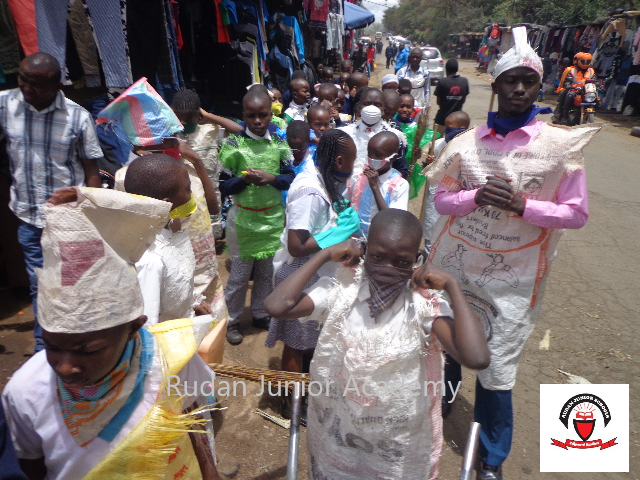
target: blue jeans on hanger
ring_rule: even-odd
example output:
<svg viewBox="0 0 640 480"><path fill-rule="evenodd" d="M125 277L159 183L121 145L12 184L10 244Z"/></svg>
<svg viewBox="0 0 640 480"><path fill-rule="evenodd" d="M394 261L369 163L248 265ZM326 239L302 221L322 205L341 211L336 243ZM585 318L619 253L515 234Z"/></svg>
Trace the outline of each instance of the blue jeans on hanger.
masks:
<svg viewBox="0 0 640 480"><path fill-rule="evenodd" d="M39 324L37 318L37 300L38 284L35 269L43 267L43 258L41 244L42 228L37 227L22 220L19 220L18 231L18 241L22 247L25 265L30 285L30 294L32 299L33 313L35 321L34 328L34 334L35 344L34 351L37 352L44 349L44 345L42 339L42 329Z"/></svg>

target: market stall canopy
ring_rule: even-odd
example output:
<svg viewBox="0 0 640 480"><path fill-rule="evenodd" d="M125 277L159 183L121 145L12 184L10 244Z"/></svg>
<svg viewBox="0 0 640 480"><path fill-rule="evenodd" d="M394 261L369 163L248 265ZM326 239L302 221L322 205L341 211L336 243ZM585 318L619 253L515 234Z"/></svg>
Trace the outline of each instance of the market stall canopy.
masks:
<svg viewBox="0 0 640 480"><path fill-rule="evenodd" d="M375 17L373 13L363 8L348 2L344 2L344 23L345 29L349 30L350 29L363 28L371 24L375 21Z"/></svg>

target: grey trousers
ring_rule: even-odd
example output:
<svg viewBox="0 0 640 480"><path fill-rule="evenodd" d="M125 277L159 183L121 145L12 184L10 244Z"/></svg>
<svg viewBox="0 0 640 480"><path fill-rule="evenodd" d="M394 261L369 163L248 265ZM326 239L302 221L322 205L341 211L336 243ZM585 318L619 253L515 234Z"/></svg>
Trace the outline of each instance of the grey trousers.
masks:
<svg viewBox="0 0 640 480"><path fill-rule="evenodd" d="M236 257L231 259L231 268L229 277L225 291L225 298L229 314L229 325L238 324L241 316L244 310L245 299L251 276L253 270L253 282L250 305L253 318L260 319L268 316L268 313L264 310L263 305L264 300L273 290L272 280L273 272L273 268L272 257L261 260L253 260L243 261Z"/></svg>

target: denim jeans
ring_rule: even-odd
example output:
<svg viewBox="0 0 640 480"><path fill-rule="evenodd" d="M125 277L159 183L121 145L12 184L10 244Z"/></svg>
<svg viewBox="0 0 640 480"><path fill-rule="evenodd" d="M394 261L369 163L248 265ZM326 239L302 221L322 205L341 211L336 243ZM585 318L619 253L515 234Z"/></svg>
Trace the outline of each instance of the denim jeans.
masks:
<svg viewBox="0 0 640 480"><path fill-rule="evenodd" d="M42 268L43 262L42 248L40 243L43 229L23 221L19 219L18 232L18 241L22 247L26 269L30 284L30 294L32 298L33 311L35 322L34 328L35 352L41 351L44 347L42 340L42 330L37 319L37 294L38 290L37 279L35 268Z"/></svg>
<svg viewBox="0 0 640 480"><path fill-rule="evenodd" d="M512 390L486 390L477 379L474 412L475 421L481 424L480 441L480 456L482 461L488 465L499 466L505 461L509 454L512 442L513 424Z"/></svg>
<svg viewBox="0 0 640 480"><path fill-rule="evenodd" d="M366 62L367 74L368 77L370 78L373 71L373 62Z"/></svg>

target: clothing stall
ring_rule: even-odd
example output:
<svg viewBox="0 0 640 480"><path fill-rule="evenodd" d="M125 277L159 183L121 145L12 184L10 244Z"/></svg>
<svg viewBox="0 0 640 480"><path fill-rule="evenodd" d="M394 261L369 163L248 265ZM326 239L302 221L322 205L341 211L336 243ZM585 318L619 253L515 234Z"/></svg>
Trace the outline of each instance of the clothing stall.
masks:
<svg viewBox="0 0 640 480"><path fill-rule="evenodd" d="M486 27L478 54L478 61L481 68L490 68L500 55L511 47L512 42L510 34L512 27L520 25L527 27L528 41L540 56L549 58L552 65L546 81L545 90L554 90L565 66L572 63L574 55L579 52L588 52L593 55L592 66L596 73L598 91L602 100L600 108L606 110L612 110L629 115L640 115L640 11L627 11L608 17L602 17L584 25L560 25L554 24L544 25L522 24L507 26L495 23Z"/></svg>
<svg viewBox="0 0 640 480"><path fill-rule="evenodd" d="M239 117L242 97L251 83L261 83L285 88L294 70L301 68L312 75L318 62L339 64L349 32L345 29L343 0L136 0L0 0L0 88L15 88L18 64L21 58L37 51L44 51L55 56L63 67L63 82L71 99L83 89L107 94L111 99L143 75L168 103L179 88L195 88L200 95L204 106L211 111L226 116Z"/></svg>

